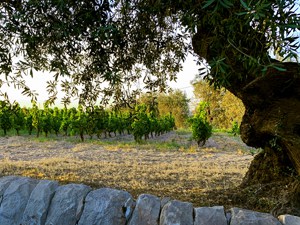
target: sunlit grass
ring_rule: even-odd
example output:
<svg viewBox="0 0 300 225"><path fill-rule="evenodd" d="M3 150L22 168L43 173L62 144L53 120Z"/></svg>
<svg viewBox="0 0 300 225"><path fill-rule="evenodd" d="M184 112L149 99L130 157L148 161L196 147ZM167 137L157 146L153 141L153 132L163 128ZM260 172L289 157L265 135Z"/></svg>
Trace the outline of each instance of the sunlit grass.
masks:
<svg viewBox="0 0 300 225"><path fill-rule="evenodd" d="M26 176L41 179L56 180L63 184L70 183L84 183L94 188L109 187L125 190L131 193L135 198L142 193L148 193L163 197L169 197L180 200L192 202L196 206L206 205L213 201L218 204L217 196L211 195L207 196L210 191L226 191L238 186L246 172L252 157L246 150L238 152L242 148L248 149L239 140L233 139L226 134L214 134L212 141L217 147L210 147L198 148L197 144L186 138L191 134L186 131L182 132L175 131L168 134L145 141L138 144L129 136L106 138L96 139L98 138L88 139L82 143L77 137L51 136L47 138L42 136L38 138L34 136L0 138L0 176L13 175Z"/></svg>

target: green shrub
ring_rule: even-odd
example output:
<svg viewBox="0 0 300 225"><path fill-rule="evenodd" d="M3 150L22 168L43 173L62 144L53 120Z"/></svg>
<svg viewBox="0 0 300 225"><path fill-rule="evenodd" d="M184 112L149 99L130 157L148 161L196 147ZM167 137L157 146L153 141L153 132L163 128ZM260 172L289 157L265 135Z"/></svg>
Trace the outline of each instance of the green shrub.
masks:
<svg viewBox="0 0 300 225"><path fill-rule="evenodd" d="M195 115L190 120L190 121L192 128L192 138L197 141L198 146L203 146L208 139L212 134L212 127L207 120L207 111L206 111L208 104L205 102L201 102L198 107Z"/></svg>
<svg viewBox="0 0 300 225"><path fill-rule="evenodd" d="M192 138L197 141L198 146L203 146L208 139L212 134L212 126L206 121L204 121L201 117L197 117L197 116L193 118L192 119Z"/></svg>

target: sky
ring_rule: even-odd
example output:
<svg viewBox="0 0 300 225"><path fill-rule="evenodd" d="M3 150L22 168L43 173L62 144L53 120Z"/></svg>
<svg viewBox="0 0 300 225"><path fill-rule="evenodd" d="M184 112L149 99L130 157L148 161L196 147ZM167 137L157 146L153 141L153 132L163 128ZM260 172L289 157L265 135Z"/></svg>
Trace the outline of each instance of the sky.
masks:
<svg viewBox="0 0 300 225"><path fill-rule="evenodd" d="M174 89L179 89L186 93L187 97L191 99L193 98L193 88L191 82L195 77L198 72L198 67L196 64L196 58L189 54L183 65L183 70L178 74L176 82L170 82L170 86ZM26 79L26 84L33 90L38 94L37 101L39 106L42 106L44 101L47 100L48 94L46 90L46 86L47 86L46 82L51 79L51 75L46 73L39 73L34 75L34 78L28 77ZM16 100L22 106L31 106L31 100L29 97L22 95L21 90L14 89L13 87L8 87L4 85L0 88L2 92L7 92L8 95L11 102ZM61 107L60 101L63 96L62 92L58 94L58 100L56 100L56 105Z"/></svg>

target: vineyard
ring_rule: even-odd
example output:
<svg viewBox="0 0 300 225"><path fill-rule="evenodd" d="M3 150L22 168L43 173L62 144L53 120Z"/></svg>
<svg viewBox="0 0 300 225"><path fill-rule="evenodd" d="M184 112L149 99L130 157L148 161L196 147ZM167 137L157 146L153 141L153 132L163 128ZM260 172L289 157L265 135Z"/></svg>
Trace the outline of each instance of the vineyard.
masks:
<svg viewBox="0 0 300 225"><path fill-rule="evenodd" d="M101 107L96 106L92 109L89 108L85 109L81 106L77 108L66 108L60 109L56 107L52 109L46 103L41 110L34 102L31 108L21 108L19 104L15 102L11 104L7 101L0 101L0 126L6 136L8 131L13 130L19 135L21 130L30 135L34 133L39 136L43 133L46 137L52 133L57 135L72 136L80 136L81 141L84 141L85 136L94 137L108 137L125 134L132 134L138 143L143 139L147 140L151 137L160 135L174 129L175 125L175 118L170 114L161 116L154 112L149 110L145 104L137 105L134 110L124 112L105 109Z"/></svg>

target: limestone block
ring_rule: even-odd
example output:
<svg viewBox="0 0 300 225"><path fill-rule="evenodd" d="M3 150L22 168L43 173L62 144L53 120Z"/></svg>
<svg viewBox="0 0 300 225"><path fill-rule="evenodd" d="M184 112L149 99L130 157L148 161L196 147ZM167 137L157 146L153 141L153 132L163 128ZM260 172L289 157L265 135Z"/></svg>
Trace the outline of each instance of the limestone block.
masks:
<svg viewBox="0 0 300 225"><path fill-rule="evenodd" d="M83 210L84 202L86 196L91 190L91 188L85 185L79 184L69 184L67 185L59 186L56 191L50 205L46 221L46 225L75 225L79 220Z"/></svg>
<svg viewBox="0 0 300 225"><path fill-rule="evenodd" d="M33 179L27 178L23 178L13 179L5 191L3 196L3 200L0 207L0 224L3 225L17 225L21 224L22 216L27 204L31 194L33 190L36 186L38 182L38 181Z"/></svg>
<svg viewBox="0 0 300 225"><path fill-rule="evenodd" d="M2 203L4 193L7 188L13 180L19 179L22 177L12 176L5 176L7 177L2 177L0 180L0 204L1 206L1 201Z"/></svg>
<svg viewBox="0 0 300 225"><path fill-rule="evenodd" d="M86 198L84 210L78 224L79 225L125 225L129 218L126 218L126 214L129 216L128 210L131 210L131 205L127 204L129 203L133 204L132 197L128 192L107 188L103 188L101 189L95 190L89 193Z"/></svg>
<svg viewBox="0 0 300 225"><path fill-rule="evenodd" d="M147 194L143 194L138 197L135 209L134 210L132 217L128 225L158 225L161 204L159 198L155 196Z"/></svg>
<svg viewBox="0 0 300 225"><path fill-rule="evenodd" d="M27 205L24 212L23 216L22 225L40 225L45 224L48 211L50 204L55 192L58 187L58 182L45 180L41 180L37 185L32 192Z"/></svg>
<svg viewBox="0 0 300 225"><path fill-rule="evenodd" d="M280 222L284 225L300 225L300 217L293 216L288 214L284 215L280 215L278 218Z"/></svg>
<svg viewBox="0 0 300 225"><path fill-rule="evenodd" d="M281 223L274 217L271 214L265 213L256 212L244 209L236 208L232 208L231 211L232 214L231 221L230 225L281 225Z"/></svg>
<svg viewBox="0 0 300 225"><path fill-rule="evenodd" d="M160 225L193 225L193 207L191 203L178 201L174 200L167 203L163 208L160 217Z"/></svg>
<svg viewBox="0 0 300 225"><path fill-rule="evenodd" d="M195 218L194 225L227 225L227 220L225 215L224 208L223 206L216 206L212 207L203 207L195 208L194 210L195 214Z"/></svg>

